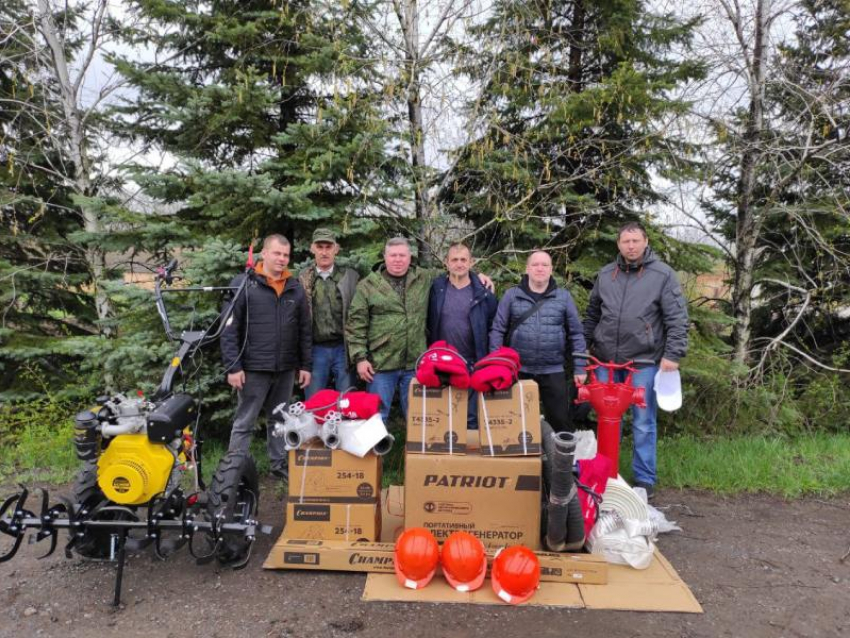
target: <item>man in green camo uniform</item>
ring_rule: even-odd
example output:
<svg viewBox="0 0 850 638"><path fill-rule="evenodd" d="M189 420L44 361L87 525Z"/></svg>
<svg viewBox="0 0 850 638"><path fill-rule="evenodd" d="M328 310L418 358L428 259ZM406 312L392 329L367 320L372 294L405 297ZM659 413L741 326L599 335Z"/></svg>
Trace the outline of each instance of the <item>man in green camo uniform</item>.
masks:
<svg viewBox="0 0 850 638"><path fill-rule="evenodd" d="M334 233L326 228L318 228L313 234L310 250L315 258L299 273L299 280L304 288L312 318L313 352L313 372L311 382L305 392L307 399L326 387L332 377L336 391L345 391L353 385L345 343L344 325L359 277L353 269L337 267L335 260L340 248Z"/></svg>
<svg viewBox="0 0 850 638"><path fill-rule="evenodd" d="M345 330L350 359L356 363L358 376L367 383L367 390L381 396L381 416L387 420L396 390L400 393L402 409L406 418L408 403L408 387L415 373L414 368L417 358L426 348L425 325L429 294L433 273L429 270L411 266L411 248L406 238L396 237L386 243L384 251L384 264L364 278L358 285L348 313Z"/></svg>

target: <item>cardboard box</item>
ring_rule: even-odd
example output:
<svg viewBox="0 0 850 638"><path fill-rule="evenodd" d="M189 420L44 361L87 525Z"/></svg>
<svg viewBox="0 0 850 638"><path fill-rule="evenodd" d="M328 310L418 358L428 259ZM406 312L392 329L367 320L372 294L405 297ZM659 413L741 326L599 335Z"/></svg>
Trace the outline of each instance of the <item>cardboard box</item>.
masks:
<svg viewBox="0 0 850 638"><path fill-rule="evenodd" d="M382 475L382 458L370 452L363 459L341 450L331 450L318 443L313 443L303 448L289 451L289 498L304 503L346 503L350 502L367 503L377 503L380 492Z"/></svg>
<svg viewBox="0 0 850 638"><path fill-rule="evenodd" d="M517 456L538 455L542 454L541 441L539 390L535 381L523 380L516 383L508 390L478 393L478 414L480 445L483 454L494 456Z"/></svg>
<svg viewBox="0 0 850 638"><path fill-rule="evenodd" d="M318 540L371 541L377 541L380 536L381 523L380 506L377 502L368 504L360 503L300 503L291 499L287 503L286 525L283 536L290 538Z"/></svg>
<svg viewBox="0 0 850 638"><path fill-rule="evenodd" d="M404 530L404 488L398 485L394 485L381 491L381 530L380 541L390 543L394 543Z"/></svg>
<svg viewBox="0 0 850 638"><path fill-rule="evenodd" d="M538 549L540 542L541 489L541 458L535 457L496 458L477 455L456 456L408 454L406 456L404 507L406 527L424 527L432 531L441 543L451 532L460 530L469 532L480 538L486 546L499 547L516 544L523 544L532 549Z"/></svg>
<svg viewBox="0 0 850 638"><path fill-rule="evenodd" d="M409 386L406 448L407 452L425 454L466 454L468 397L468 390L451 387L433 388L423 386L414 379Z"/></svg>
<svg viewBox="0 0 850 638"><path fill-rule="evenodd" d="M325 540L290 539L282 536L274 546L263 566L268 569L295 569L384 573L394 573L393 561L394 543L378 542L353 542ZM563 582L593 584L606 584L608 565L604 558L588 554L561 554L545 552L536 552L541 565L541 582ZM488 552L488 571L497 550L492 547Z"/></svg>

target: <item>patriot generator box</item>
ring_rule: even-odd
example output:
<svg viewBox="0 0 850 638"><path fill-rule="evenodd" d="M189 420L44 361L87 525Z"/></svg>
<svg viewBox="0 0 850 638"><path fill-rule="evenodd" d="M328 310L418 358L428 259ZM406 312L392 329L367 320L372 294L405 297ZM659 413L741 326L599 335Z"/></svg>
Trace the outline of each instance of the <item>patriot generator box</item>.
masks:
<svg viewBox="0 0 850 638"><path fill-rule="evenodd" d="M465 454L467 450L467 428L468 390L451 387L435 388L423 386L414 379L409 386L406 448L406 452L424 454Z"/></svg>
<svg viewBox="0 0 850 638"><path fill-rule="evenodd" d="M466 531L480 538L485 546L494 547L522 544L532 549L538 549L540 545L541 493L541 457L495 458L473 454L461 456L408 454L406 460L404 505L405 527L423 527L430 530L440 543L455 531Z"/></svg>
<svg viewBox="0 0 850 638"><path fill-rule="evenodd" d="M539 397L539 390L536 382L528 380L520 380L508 389L482 393L478 394L478 417L481 454L491 456L534 456L542 454Z"/></svg>
<svg viewBox="0 0 850 638"><path fill-rule="evenodd" d="M289 497L298 502L325 503L376 503L380 493L382 476L382 458L371 452L361 458L339 449L335 450L328 449L319 441L289 452Z"/></svg>

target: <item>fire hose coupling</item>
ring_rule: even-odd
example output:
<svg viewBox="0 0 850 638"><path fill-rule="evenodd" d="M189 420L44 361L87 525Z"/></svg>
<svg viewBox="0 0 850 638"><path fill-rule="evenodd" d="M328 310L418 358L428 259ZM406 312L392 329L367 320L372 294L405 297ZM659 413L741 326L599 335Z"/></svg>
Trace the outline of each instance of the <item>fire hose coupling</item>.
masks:
<svg viewBox="0 0 850 638"><path fill-rule="evenodd" d="M300 448L309 441L319 436L319 426L313 414L306 410L303 403L299 402L289 406L288 410L284 411L285 402L278 406L272 413L282 415L282 420L274 424L273 436L285 438L285 449L290 450Z"/></svg>
<svg viewBox="0 0 850 638"><path fill-rule="evenodd" d="M341 419L337 418L332 418L332 415L338 415L336 412L327 414L324 422L319 429L319 437L327 448L332 449L338 449L342 443L339 435L339 426Z"/></svg>

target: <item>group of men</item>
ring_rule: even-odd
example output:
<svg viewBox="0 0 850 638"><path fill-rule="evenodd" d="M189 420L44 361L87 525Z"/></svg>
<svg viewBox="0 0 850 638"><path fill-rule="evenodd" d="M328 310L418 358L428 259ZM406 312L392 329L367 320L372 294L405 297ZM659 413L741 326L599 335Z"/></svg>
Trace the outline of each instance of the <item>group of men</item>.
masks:
<svg viewBox="0 0 850 638"><path fill-rule="evenodd" d="M414 376L417 358L435 341L449 342L470 365L503 345L518 351L522 365L519 378L537 381L545 417L555 431L573 429L569 419L569 384L585 382L585 360L570 355L589 351L603 361L653 360L657 365L641 365L632 382L646 389L647 408L633 408L634 480L652 496L656 482L656 410L654 379L657 370L676 370L687 349L688 307L675 272L654 255L643 227L630 222L619 229L617 259L600 269L582 322L570 292L555 283L551 256L543 250L530 253L521 282L497 301L490 278L475 272L472 251L463 243L452 244L447 253L444 273L412 265L409 240L398 236L386 242L383 263L361 281L355 271L335 264L340 247L333 231L321 228L314 232L310 249L314 258L295 278L288 269L291 247L285 236L271 235L263 241L262 260L255 270L234 279L233 287L249 276L247 291L234 307L233 318L222 334L221 346L228 383L239 392L229 449L247 450L258 415L290 400L296 381L308 398L331 382L341 392L354 386L354 375L381 398L381 413L386 421L397 393L406 418L409 385ZM268 436L272 474L288 476L283 440ZM476 396L471 392L467 426L477 428ZM596 374L605 381L605 370L599 369Z"/></svg>

